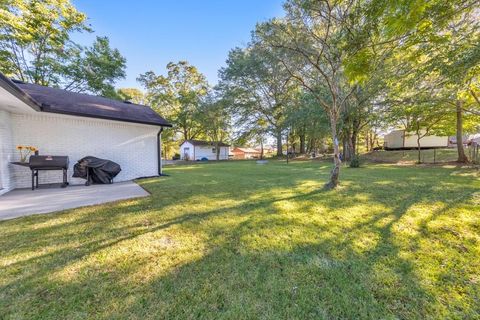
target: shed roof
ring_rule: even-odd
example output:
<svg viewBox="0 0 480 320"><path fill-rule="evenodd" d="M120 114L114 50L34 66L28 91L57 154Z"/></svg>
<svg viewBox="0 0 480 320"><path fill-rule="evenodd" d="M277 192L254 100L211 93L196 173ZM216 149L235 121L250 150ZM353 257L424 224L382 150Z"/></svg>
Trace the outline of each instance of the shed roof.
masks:
<svg viewBox="0 0 480 320"><path fill-rule="evenodd" d="M202 140L197 140L189 139L191 140L186 140L182 142L182 145L187 142L195 146L216 146L217 144L217 142L206 141ZM223 142L218 142L218 146L223 147L228 147L231 146Z"/></svg>
<svg viewBox="0 0 480 320"><path fill-rule="evenodd" d="M120 121L168 127L172 127L168 122L149 107L98 96L71 92L63 89L53 88L35 84L24 83L16 80L10 81L2 75L0 83L1 86L7 88L18 97L28 102L32 101L31 106L40 106L37 111L70 115Z"/></svg>

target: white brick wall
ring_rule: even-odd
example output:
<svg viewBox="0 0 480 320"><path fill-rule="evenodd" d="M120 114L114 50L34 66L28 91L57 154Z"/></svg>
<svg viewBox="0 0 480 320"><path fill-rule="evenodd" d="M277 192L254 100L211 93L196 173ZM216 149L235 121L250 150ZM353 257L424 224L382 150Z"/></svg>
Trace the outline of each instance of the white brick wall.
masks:
<svg viewBox="0 0 480 320"><path fill-rule="evenodd" d="M119 182L145 176L158 175L156 136L160 127L153 126L96 119L51 114L47 113L36 113L34 114L11 114L11 120L13 136L13 145L31 145L37 147L42 155L68 155L70 159L69 180L70 184L83 184L85 180L72 178L74 163L85 156L94 156L111 160L120 164L122 172L113 180ZM30 169L12 165L9 166L13 175L14 188L31 187ZM58 183L62 181L62 175L60 171L42 171L39 175L39 183ZM19 155L14 151L14 157L8 161L18 161Z"/></svg>
<svg viewBox="0 0 480 320"><path fill-rule="evenodd" d="M12 134L11 117L10 113L6 111L0 110L0 195L13 189L14 185L10 170L9 169L9 162L11 161L13 154L13 141Z"/></svg>

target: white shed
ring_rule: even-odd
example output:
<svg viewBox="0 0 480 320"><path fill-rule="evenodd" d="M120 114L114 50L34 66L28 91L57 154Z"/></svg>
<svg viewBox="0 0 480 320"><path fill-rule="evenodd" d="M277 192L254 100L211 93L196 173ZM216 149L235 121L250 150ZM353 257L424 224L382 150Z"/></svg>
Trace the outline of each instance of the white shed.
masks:
<svg viewBox="0 0 480 320"><path fill-rule="evenodd" d="M412 132L407 132L404 130L394 130L384 136L384 147L386 150L403 149L410 149L417 148L417 134ZM437 148L448 147L449 141L448 136L444 136L426 135L420 139L420 148Z"/></svg>
<svg viewBox="0 0 480 320"><path fill-rule="evenodd" d="M222 142L213 142L198 140L185 140L180 146L180 156L182 160L203 160L201 159L216 160L217 158L217 152L216 147L218 144L219 150L219 160L229 160L230 146Z"/></svg>

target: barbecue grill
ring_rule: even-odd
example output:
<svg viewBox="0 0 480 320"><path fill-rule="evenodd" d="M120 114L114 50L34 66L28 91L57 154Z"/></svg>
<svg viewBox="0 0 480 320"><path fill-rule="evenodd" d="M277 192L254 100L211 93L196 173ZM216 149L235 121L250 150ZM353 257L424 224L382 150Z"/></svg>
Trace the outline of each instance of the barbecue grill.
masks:
<svg viewBox="0 0 480 320"><path fill-rule="evenodd" d="M69 160L68 156L55 156L35 155L31 155L29 161L29 166L31 170L32 174L32 190L38 187L38 179L39 171L46 170L63 170L63 182L61 187L64 188L69 184L67 180L67 172L69 164Z"/></svg>

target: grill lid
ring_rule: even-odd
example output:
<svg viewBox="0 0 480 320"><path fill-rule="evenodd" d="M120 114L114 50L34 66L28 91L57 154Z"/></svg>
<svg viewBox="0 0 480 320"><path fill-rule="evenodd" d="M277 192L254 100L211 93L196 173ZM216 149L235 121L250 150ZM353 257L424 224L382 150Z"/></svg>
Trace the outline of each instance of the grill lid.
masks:
<svg viewBox="0 0 480 320"><path fill-rule="evenodd" d="M61 156L39 155L31 155L29 161L29 165L31 169L68 169L69 164L69 160L68 156Z"/></svg>

